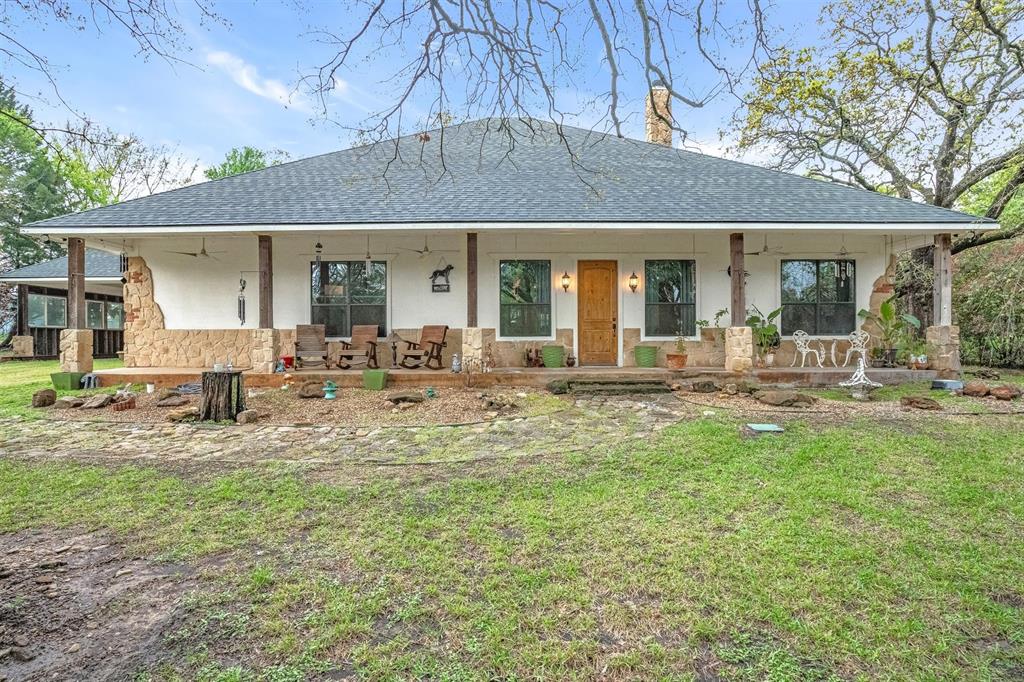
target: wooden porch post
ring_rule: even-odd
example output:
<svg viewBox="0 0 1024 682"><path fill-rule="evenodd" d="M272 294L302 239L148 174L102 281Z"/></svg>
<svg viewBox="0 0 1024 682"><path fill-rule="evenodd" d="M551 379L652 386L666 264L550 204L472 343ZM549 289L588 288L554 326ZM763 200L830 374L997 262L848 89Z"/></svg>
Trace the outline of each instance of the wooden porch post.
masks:
<svg viewBox="0 0 1024 682"><path fill-rule="evenodd" d="M949 233L934 235L934 269L933 292L933 326L952 326L952 284L951 261L951 237Z"/></svg>
<svg viewBox="0 0 1024 682"><path fill-rule="evenodd" d="M731 285L731 327L742 327L746 325L745 285L744 268L744 233L731 233L730 238L730 263Z"/></svg>
<svg viewBox="0 0 1024 682"><path fill-rule="evenodd" d="M269 235L258 235L259 301L259 327L263 329L273 328L273 272L272 239Z"/></svg>
<svg viewBox="0 0 1024 682"><path fill-rule="evenodd" d="M18 302L17 314L16 335L25 336L30 334L28 319L28 286L24 284L19 284L17 288Z"/></svg>
<svg viewBox="0 0 1024 682"><path fill-rule="evenodd" d="M467 235L467 326L473 328L478 327L478 262L477 233L470 231Z"/></svg>
<svg viewBox="0 0 1024 682"><path fill-rule="evenodd" d="M68 238L67 248L68 254L67 320L67 329L83 329L87 327L85 295L85 247L83 238Z"/></svg>

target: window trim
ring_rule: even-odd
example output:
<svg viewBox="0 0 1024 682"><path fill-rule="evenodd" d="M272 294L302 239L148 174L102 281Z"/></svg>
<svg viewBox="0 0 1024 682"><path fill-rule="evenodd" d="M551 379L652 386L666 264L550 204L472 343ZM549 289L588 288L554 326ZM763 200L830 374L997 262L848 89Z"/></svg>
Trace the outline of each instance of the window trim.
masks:
<svg viewBox="0 0 1024 682"><path fill-rule="evenodd" d="M391 319L392 310L391 305L392 275L391 258L386 257L372 258L372 264L380 263L385 266L384 319L382 325L383 329L378 329L379 335L383 330L383 335L377 338L385 338L390 332L394 330ZM308 300L308 323L313 324L313 311L316 306L326 304L317 304L313 295L313 268L316 264L316 260L310 260L307 272L309 276L306 289ZM340 258L323 258L321 263L365 263L365 258L344 259ZM351 314L349 315L349 334L333 336L328 333L325 340L339 340L351 338ZM352 303L348 302L347 306L351 312ZM359 305L371 305L369 304L355 304Z"/></svg>
<svg viewBox="0 0 1024 682"><path fill-rule="evenodd" d="M26 309L26 314L29 319L28 326L31 329L63 329L67 328L67 300L66 296L59 296L51 294L32 292L28 292L29 299L25 301ZM45 299L54 299L64 301L64 320L59 324L51 324L49 320L48 308ZM31 323L28 308L31 297L36 297L44 299L43 308L44 325L35 325Z"/></svg>
<svg viewBox="0 0 1024 682"><path fill-rule="evenodd" d="M698 260L694 257L676 256L659 256L643 257L641 264L641 281L637 293L640 297L641 341L664 342L668 340L674 340L677 336L676 334L666 335L659 335L649 334L647 330L647 308L648 304L646 300L647 290L647 263L651 261L667 261L690 262L693 268L694 290L694 320L700 319L700 272ZM700 341L700 327L695 324L694 329L694 334L681 336L685 341ZM656 305L692 305L690 304L652 304Z"/></svg>
<svg viewBox="0 0 1024 682"><path fill-rule="evenodd" d="M495 341L550 341L556 339L557 319L556 303L557 293L554 282L555 276L554 259L550 257L521 255L500 256L496 259L495 276L497 303L497 316L495 334ZM548 263L549 274L549 299L550 328L547 335L521 336L507 336L502 334L501 325L501 314L503 305L501 301L501 264L510 261L539 261ZM573 278L575 284L575 264Z"/></svg>
<svg viewBox="0 0 1024 682"><path fill-rule="evenodd" d="M853 299L852 303L855 314L853 331L841 333L815 333L810 335L815 338L825 340L840 340L847 339L850 333L859 329L856 313L859 309L857 288L858 284L857 275L859 267L858 260L852 257L846 258L830 258L802 257L791 255L778 258L778 265L776 269L777 283L776 289L778 305L784 307L788 305L802 305L800 304L787 304L782 299L783 276L782 269L785 262L798 261L811 261L816 263L824 261L829 262L847 261L854 264ZM782 316L780 315L778 322L780 329L780 338L784 340L793 340L792 332L782 327ZM815 305L816 309L820 304L816 301Z"/></svg>

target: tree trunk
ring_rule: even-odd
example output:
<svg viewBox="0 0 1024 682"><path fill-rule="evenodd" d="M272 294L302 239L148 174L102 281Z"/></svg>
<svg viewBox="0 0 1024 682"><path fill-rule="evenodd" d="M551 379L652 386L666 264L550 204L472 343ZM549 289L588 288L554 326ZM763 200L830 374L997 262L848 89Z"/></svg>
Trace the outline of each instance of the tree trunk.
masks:
<svg viewBox="0 0 1024 682"><path fill-rule="evenodd" d="M200 420L225 421L235 421L237 414L245 409L243 380L240 370L230 372L202 372L202 396L200 412Z"/></svg>

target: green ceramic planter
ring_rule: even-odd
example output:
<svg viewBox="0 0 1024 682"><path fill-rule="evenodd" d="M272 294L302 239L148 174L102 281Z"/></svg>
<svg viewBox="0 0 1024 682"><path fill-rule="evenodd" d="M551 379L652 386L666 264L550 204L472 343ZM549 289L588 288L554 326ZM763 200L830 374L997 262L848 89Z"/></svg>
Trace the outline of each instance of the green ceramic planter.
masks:
<svg viewBox="0 0 1024 682"><path fill-rule="evenodd" d="M546 368L559 368L565 366L564 359L564 347L560 345L547 345L542 347L541 351L541 355L543 363Z"/></svg>
<svg viewBox="0 0 1024 682"><path fill-rule="evenodd" d="M62 390L76 390L81 388L81 380L85 373L75 372L60 372L50 374L52 383L55 389Z"/></svg>
<svg viewBox="0 0 1024 682"><path fill-rule="evenodd" d="M634 355L636 366L646 368L651 368L655 367L657 362L658 348L654 346L636 346L634 349Z"/></svg>
<svg viewBox="0 0 1024 682"><path fill-rule="evenodd" d="M363 371L363 382L364 388L371 390L382 390L386 387L388 378L388 370L378 369L367 369Z"/></svg>

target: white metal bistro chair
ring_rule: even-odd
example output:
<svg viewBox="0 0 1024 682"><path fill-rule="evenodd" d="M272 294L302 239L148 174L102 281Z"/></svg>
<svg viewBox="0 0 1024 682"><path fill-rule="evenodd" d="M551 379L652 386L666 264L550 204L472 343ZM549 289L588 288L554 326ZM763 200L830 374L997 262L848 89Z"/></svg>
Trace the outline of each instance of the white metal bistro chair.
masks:
<svg viewBox="0 0 1024 682"><path fill-rule="evenodd" d="M843 364L844 367L848 366L851 359L855 353L859 353L861 358L867 363L868 359L868 351L871 336L865 330L857 330L849 334L850 347L847 350Z"/></svg>
<svg viewBox="0 0 1024 682"><path fill-rule="evenodd" d="M823 367L824 348L815 349L810 346L812 339L804 330L795 330L792 335L796 347L796 351L801 354L801 368L805 367L806 363L806 357L810 352L817 361L819 367ZM796 354L795 352L791 367L796 365Z"/></svg>

